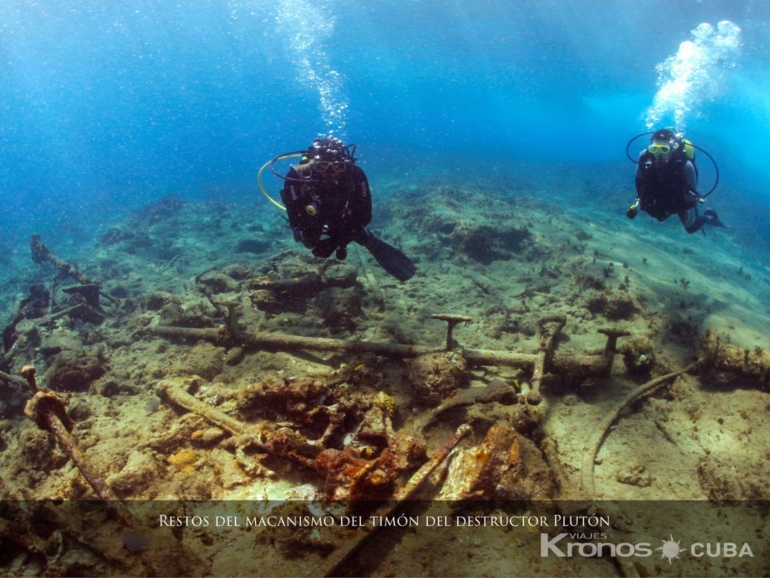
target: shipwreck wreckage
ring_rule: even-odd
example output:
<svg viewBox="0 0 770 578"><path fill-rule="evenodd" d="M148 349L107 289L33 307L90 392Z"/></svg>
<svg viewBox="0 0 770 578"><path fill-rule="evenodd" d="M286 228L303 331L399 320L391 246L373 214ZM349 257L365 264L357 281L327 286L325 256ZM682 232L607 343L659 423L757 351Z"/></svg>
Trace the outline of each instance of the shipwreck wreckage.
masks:
<svg viewBox="0 0 770 578"><path fill-rule="evenodd" d="M162 378L154 388L158 397L181 413L192 412L225 434L224 447L238 455L241 466L254 475L264 475L267 470L251 457L256 454L292 462L319 476L325 501L345 504L344 513L355 512L359 504L378 516L391 515L411 499L437 497L455 502L514 496L524 500L570 500L588 511L597 495L593 472L597 454L613 423L632 402L655 391L685 372L729 374L764 389L770 380L770 350L745 350L722 341L712 329L702 336L698 361L678 371L660 375L631 391L599 424L585 445L579 487L567 487L553 443L541 430L545 416L543 385L553 375L567 383L610 377L615 356L624 354L627 364L639 363L638 353L617 343L629 333L612 327L599 330L607 337L603 350L561 353L558 347L565 317L543 317L539 322L539 347L530 353L463 348L453 337L453 328L472 319L457 314L435 314L432 318L447 323L446 342L435 346L323 338L250 331L239 323L239 301L215 302L225 322L215 329L156 325L145 328L146 334L184 342L202 342L257 351L311 351L416 361L412 368L419 379L433 380L443 395L434 395L417 425L408 435L394 428L395 399L381 391L352 391L348 383L361 378L351 366L324 379L293 376L251 391L234 394L241 409L269 403L289 420L241 420L194 395L206 381L196 376ZM0 370L0 380L33 394L23 412L41 429L52 435L123 530L121 544L92 544L106 560L121 560L120 548L126 548L136 555L131 564L121 561L126 571L159 575L198 574L206 566L172 534L155 529L151 538L164 544L162 557L145 548L147 531L128 502L123 502L79 448L65 394L38 387L35 366L25 365L17 376ZM3 336L9 344L3 362L31 339L36 327L74 313L97 324L107 315L99 302L103 298L119 309L119 300L101 293L99 286L68 263L55 258L36 235L31 242L34 262L53 264L61 275L75 279L79 284L64 290L70 300L57 309L42 303L54 293L34 295L24 301ZM494 423L479 443L460 449L460 442L474 434L473 423L464 423L461 409L492 402L510 407L510 420ZM368 523L340 542L314 571L313 575L336 575L345 563L379 528ZM22 523L16 528L0 518L0 534L28 551L56 561L49 543L36 536L29 522L18 512L10 518ZM520 369L525 378L513 384L497 378L485 387L460 388L455 380L467 367L506 366ZM430 457L420 432L427 432L448 414L461 423ZM45 504L46 515L79 543L89 542L86 531L70 523L58 504ZM289 292L296 280L261 281L259 290Z"/></svg>

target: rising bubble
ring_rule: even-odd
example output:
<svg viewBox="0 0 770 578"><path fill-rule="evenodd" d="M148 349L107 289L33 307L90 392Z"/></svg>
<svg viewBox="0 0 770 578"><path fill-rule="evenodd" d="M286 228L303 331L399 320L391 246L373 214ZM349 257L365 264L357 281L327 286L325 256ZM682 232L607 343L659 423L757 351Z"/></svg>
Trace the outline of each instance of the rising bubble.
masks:
<svg viewBox="0 0 770 578"><path fill-rule="evenodd" d="M341 134L346 124L347 100L345 94L345 80L343 75L331 67L324 45L326 40L331 37L336 21L328 2L319 1L311 2L304 0L280 0L276 18L279 32L284 39L299 82L314 91L318 95L319 110L328 134Z"/></svg>
<svg viewBox="0 0 770 578"><path fill-rule="evenodd" d="M676 55L671 56L657 66L659 87L652 104L645 113L646 127L651 128L664 122L671 122L680 129L685 128L687 118L699 116L703 103L713 100L725 90L725 70L735 67L741 46L740 27L729 21L720 21L716 28L708 23L701 24L692 31L692 39L682 42Z"/></svg>

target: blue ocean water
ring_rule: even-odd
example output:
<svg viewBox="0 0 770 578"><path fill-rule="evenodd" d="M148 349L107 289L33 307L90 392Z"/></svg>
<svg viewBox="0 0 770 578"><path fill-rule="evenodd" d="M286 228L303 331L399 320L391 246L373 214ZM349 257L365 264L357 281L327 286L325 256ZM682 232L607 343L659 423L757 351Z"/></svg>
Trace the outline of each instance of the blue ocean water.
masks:
<svg viewBox="0 0 770 578"><path fill-rule="evenodd" d="M379 178L408 179L434 171L461 177L509 175L516 163L558 164L626 163L630 181L615 207L597 206L597 211L624 211L633 194L633 167L624 154L627 140L652 125L675 123L717 159L726 196L737 205L764 209L770 202L770 175L766 160L770 147L770 2L758 0L515 0L371 0L192 0L182 3L155 0L115 3L87 0L42 1L7 0L0 5L0 203L4 217L0 225L0 246L14 252L30 232L43 232L53 244L60 238L83 238L132 209L172 192L188 199L236 202L254 205L255 217L270 206L258 196L254 180L259 166L276 155L308 146L317 135L332 134L355 143L376 192Z"/></svg>

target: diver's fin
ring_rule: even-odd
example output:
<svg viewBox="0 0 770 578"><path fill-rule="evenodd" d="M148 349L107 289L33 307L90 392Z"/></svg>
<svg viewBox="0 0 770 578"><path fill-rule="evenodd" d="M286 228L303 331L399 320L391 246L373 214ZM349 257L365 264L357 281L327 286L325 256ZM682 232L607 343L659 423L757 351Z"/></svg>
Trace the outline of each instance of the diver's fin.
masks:
<svg viewBox="0 0 770 578"><path fill-rule="evenodd" d="M391 275L400 281L406 281L413 277L416 272L416 266L406 255L396 248L379 239L367 231L368 235L364 241L359 243L365 246L381 267Z"/></svg>
<svg viewBox="0 0 770 578"><path fill-rule="evenodd" d="M705 210L704 214L709 220L708 224L712 226L727 228L730 228L720 220L717 214L714 210Z"/></svg>

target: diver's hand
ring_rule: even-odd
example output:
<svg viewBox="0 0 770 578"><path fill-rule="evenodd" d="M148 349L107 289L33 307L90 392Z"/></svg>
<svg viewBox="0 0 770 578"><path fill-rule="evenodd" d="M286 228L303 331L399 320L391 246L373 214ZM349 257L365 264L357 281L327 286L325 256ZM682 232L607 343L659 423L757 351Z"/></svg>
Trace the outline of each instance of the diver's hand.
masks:
<svg viewBox="0 0 770 578"><path fill-rule="evenodd" d="M636 216L638 212L638 207L640 202L637 198L635 202L627 211L626 216L630 219L634 219Z"/></svg>
<svg viewBox="0 0 770 578"><path fill-rule="evenodd" d="M314 256L321 258L327 258L331 256L339 246L338 242L334 239L330 238L327 238L322 240L313 248L312 252Z"/></svg>

